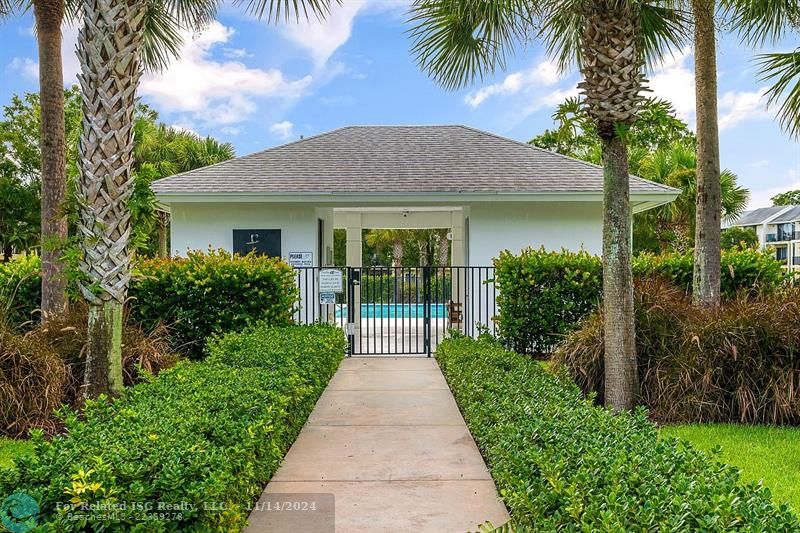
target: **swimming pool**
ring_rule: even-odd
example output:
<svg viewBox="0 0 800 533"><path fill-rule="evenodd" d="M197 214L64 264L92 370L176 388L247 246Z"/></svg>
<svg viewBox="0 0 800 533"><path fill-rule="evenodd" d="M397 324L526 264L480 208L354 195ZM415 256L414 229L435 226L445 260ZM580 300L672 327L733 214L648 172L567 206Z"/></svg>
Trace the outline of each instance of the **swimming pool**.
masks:
<svg viewBox="0 0 800 533"><path fill-rule="evenodd" d="M420 303L404 304L399 303L397 304L361 304L361 318L424 318L424 304ZM447 306L444 304L430 304L431 318L447 318ZM337 306L336 313L336 318L347 317L347 305Z"/></svg>

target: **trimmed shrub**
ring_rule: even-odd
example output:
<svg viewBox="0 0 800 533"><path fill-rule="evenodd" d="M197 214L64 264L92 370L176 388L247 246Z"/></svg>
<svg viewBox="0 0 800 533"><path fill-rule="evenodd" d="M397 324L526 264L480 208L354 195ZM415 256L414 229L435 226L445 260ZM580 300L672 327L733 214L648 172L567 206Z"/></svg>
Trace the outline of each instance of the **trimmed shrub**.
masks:
<svg viewBox="0 0 800 533"><path fill-rule="evenodd" d="M548 352L551 347L581 319L597 307L602 289L602 265L599 259L584 251L576 252L550 252L543 249L525 249L518 257L505 250L494 262L499 313L496 319L499 336L506 345L518 352L539 354Z"/></svg>
<svg viewBox="0 0 800 533"><path fill-rule="evenodd" d="M733 298L743 292L750 294L770 292L780 287L788 279L781 262L776 260L772 254L752 248L724 250L721 257L721 294L728 298ZM634 273L640 276L659 276L667 279L687 292L692 291L693 267L692 251L681 254L665 254L659 255L641 254L634 259Z"/></svg>
<svg viewBox="0 0 800 533"><path fill-rule="evenodd" d="M203 362L183 362L148 382L126 390L122 397L113 402L101 399L87 403L81 417L69 411L64 415L67 433L46 442L39 434L35 438L35 455L19 459L14 468L0 471L0 495L22 490L39 501L42 511L40 523L48 530L65 531L102 530L171 531L238 531L244 526L250 505L254 502L288 450L344 354L344 338L341 330L328 327L312 327L266 332L261 325L246 332L214 340L211 359ZM280 349L279 340L284 335L299 344L302 336L320 352L302 352L290 344L287 351ZM103 504L116 505L114 512L80 509ZM158 505L173 505L173 509L159 510Z"/></svg>
<svg viewBox="0 0 800 533"><path fill-rule="evenodd" d="M785 504L772 503L767 488L741 484L737 469L720 464L712 457L676 439L660 439L644 410L616 416L584 399L579 389L567 377L557 377L546 372L536 360L503 349L498 344L462 338L444 341L437 350L437 359L474 438L486 460L502 498L509 509L515 531L798 531L800 523Z"/></svg>
<svg viewBox="0 0 800 533"><path fill-rule="evenodd" d="M290 325L298 296L294 281L295 275L292 268L281 260L250 255L233 257L223 249L206 253L190 252L186 259L159 259L144 261L137 268L136 277L129 291L130 296L136 300L130 303L131 317L142 324L147 332L161 324L167 324L173 348L195 359L202 357L205 340L213 334L236 330L259 321L274 326Z"/></svg>
<svg viewBox="0 0 800 533"><path fill-rule="evenodd" d="M39 256L24 256L5 263L0 263L0 324L4 324L9 327L17 327L34 319L33 313L39 308L41 300L41 262Z"/></svg>
<svg viewBox="0 0 800 533"><path fill-rule="evenodd" d="M518 352L538 354L547 353L570 332L580 325L581 320L596 309L602 297L602 260L585 252L550 252L543 249L526 249L516 256L505 250L495 261L499 313L496 319L499 335L505 345ZM752 294L772 292L780 287L787 278L780 263L770 254L752 249L724 251L722 257L722 294L727 298L733 298L742 293ZM633 271L637 277L659 277L668 280L685 291L692 291L693 255L689 252L685 254L641 255L634 258Z"/></svg>
<svg viewBox="0 0 800 533"><path fill-rule="evenodd" d="M637 283L635 294L636 339L640 384L640 403L648 407L653 418L661 422L725 422L787 424L800 424L800 397L797 381L800 374L800 290L787 289L760 296L744 296L725 302L720 309L694 308L685 293L664 282L645 280ZM562 364L584 392L603 400L604 376L603 316L599 312L586 319L582 328L569 336L555 354L555 361Z"/></svg>

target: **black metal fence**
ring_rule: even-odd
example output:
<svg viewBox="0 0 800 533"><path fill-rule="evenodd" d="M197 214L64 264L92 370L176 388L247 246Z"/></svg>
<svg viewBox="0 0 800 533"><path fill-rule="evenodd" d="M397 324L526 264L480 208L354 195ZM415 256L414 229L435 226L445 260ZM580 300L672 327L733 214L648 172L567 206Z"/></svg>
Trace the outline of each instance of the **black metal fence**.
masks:
<svg viewBox="0 0 800 533"><path fill-rule="evenodd" d="M294 318L299 323L327 322L336 324L346 330L350 343L350 352L354 355L405 354L430 355L447 335L454 331L474 337L485 331L492 334L496 332L494 319L497 311L493 267L336 267L343 279L343 290L332 295L320 289L320 272L331 269L324 267L296 268L299 305Z"/></svg>

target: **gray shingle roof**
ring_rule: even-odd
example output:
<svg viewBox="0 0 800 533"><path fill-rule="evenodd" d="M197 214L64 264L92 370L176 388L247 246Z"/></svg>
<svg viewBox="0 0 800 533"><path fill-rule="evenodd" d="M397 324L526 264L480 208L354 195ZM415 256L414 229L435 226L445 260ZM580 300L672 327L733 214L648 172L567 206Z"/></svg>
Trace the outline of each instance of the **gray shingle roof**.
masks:
<svg viewBox="0 0 800 533"><path fill-rule="evenodd" d="M601 192L603 183L601 167L563 156L516 141L464 126L349 126L228 161L159 180L151 186L157 194L215 193L262 194L316 193L392 194L449 193L478 193ZM676 193L676 189L638 178L631 178L631 188L634 193Z"/></svg>
<svg viewBox="0 0 800 533"><path fill-rule="evenodd" d="M760 208L743 212L739 218L731 224L733 225L738 226L745 226L762 224L776 216L777 214L786 209L789 206L774 206L770 207ZM781 215L775 219L776 223L780 218L782 222L786 215ZM786 214L788 215L793 210L789 210ZM797 218L785 221L790 221L797 220ZM800 211L800 206L795 207Z"/></svg>
<svg viewBox="0 0 800 533"><path fill-rule="evenodd" d="M800 220L800 206L783 206L786 207L791 207L786 212L781 214L771 221L773 223L783 223L794 222Z"/></svg>

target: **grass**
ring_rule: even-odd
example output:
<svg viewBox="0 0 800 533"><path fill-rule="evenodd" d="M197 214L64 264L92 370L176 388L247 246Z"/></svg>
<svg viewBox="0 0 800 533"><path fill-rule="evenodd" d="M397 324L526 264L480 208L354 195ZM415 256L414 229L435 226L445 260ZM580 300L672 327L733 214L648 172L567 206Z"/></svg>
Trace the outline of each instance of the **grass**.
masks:
<svg viewBox="0 0 800 533"><path fill-rule="evenodd" d="M743 480L756 482L760 481L771 490L774 502L787 502L795 512L800 512L800 428L794 428L767 426L753 426L726 424L694 424L690 425L664 426L660 431L662 436L676 437L691 442L695 447L707 451L719 446L722 451L719 457L722 462L735 466L740 469Z"/></svg>
<svg viewBox="0 0 800 533"><path fill-rule="evenodd" d="M17 440L4 438L0 438L0 466L4 467L8 467L12 465L15 458L24 455L32 453L33 447L29 441L23 440Z"/></svg>

